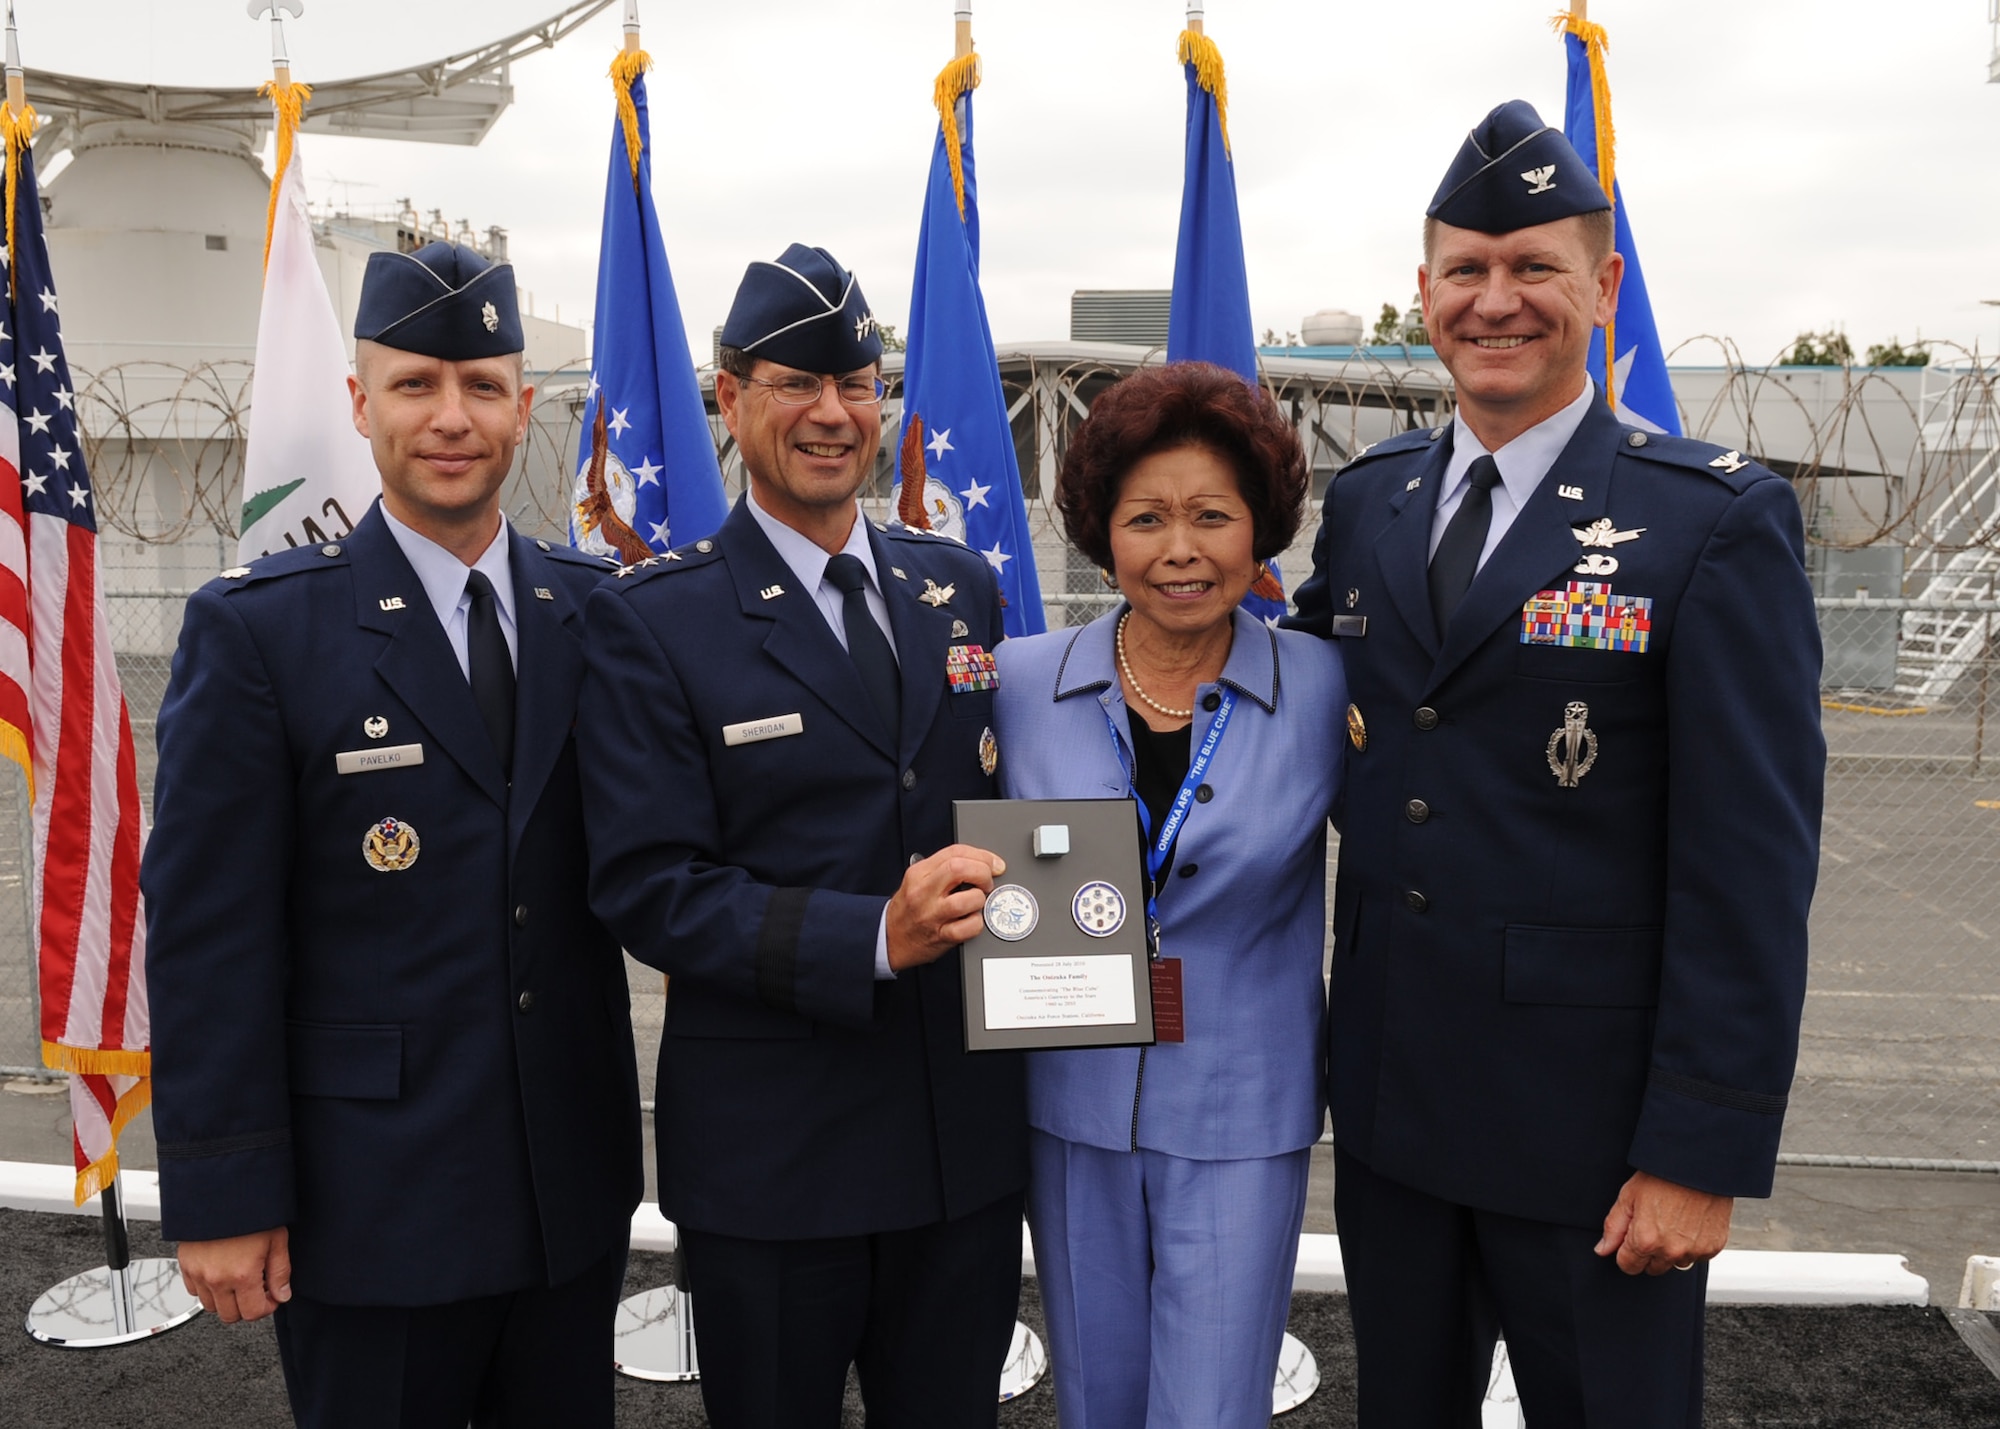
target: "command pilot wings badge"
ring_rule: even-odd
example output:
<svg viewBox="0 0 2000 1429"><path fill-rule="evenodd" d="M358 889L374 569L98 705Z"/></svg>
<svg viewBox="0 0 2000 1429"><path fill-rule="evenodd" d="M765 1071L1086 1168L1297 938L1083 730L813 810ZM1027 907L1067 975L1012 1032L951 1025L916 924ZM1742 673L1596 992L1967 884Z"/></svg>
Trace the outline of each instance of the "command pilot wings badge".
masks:
<svg viewBox="0 0 2000 1429"><path fill-rule="evenodd" d="M1531 185L1529 194L1539 194L1552 190L1554 186L1552 178L1556 170L1556 165L1545 165L1522 173L1520 177Z"/></svg>

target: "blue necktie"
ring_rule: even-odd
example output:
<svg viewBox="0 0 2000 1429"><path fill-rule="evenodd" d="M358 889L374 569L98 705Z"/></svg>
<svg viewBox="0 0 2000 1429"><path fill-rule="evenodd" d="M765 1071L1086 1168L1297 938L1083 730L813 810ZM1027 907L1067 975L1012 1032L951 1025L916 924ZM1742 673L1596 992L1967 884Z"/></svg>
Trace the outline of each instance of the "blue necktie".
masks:
<svg viewBox="0 0 2000 1429"><path fill-rule="evenodd" d="M843 617L847 648L892 743L900 737L900 675L893 649L866 603L866 571L858 557L843 552L830 558L825 569L825 579L843 594Z"/></svg>
<svg viewBox="0 0 2000 1429"><path fill-rule="evenodd" d="M1452 616L1474 579L1491 525L1491 489L1500 480L1497 465L1491 455L1481 455L1471 465L1467 474L1469 486L1445 531L1429 565L1429 588L1437 633L1442 640Z"/></svg>
<svg viewBox="0 0 2000 1429"><path fill-rule="evenodd" d="M475 702L503 769L510 773L514 739L516 677L498 614L496 592L485 574L475 569L468 574L466 589L471 598L468 620L468 676Z"/></svg>

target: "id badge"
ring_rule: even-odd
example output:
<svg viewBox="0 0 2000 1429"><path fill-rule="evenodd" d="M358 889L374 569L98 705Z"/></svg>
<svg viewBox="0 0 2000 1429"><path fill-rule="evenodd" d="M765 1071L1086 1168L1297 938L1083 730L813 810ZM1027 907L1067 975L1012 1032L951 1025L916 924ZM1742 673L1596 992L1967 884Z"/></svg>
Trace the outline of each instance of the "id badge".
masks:
<svg viewBox="0 0 2000 1429"><path fill-rule="evenodd" d="M1182 988L1182 961L1177 958L1154 958L1149 961L1155 1040L1159 1043L1183 1043L1185 1039Z"/></svg>

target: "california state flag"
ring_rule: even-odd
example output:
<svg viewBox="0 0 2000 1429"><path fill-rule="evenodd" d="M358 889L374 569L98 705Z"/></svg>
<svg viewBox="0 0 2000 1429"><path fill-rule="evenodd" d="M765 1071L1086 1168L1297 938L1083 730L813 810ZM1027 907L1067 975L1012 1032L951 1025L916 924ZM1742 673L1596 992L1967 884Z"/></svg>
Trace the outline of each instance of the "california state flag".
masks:
<svg viewBox="0 0 2000 1429"><path fill-rule="evenodd" d="M354 430L346 381L349 369L344 342L315 254L296 141L281 145L260 318L246 455L238 558L243 561L287 547L338 538L353 529L380 489L369 443Z"/></svg>

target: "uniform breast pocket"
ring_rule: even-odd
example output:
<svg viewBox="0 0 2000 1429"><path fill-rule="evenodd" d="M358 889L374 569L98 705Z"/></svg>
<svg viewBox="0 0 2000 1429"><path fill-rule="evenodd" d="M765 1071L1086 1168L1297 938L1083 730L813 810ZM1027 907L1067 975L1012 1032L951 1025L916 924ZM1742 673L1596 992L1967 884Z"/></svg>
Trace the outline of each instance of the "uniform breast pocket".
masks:
<svg viewBox="0 0 2000 1429"><path fill-rule="evenodd" d="M1643 653L1605 649L1522 644L1517 655L1517 673L1523 677L1562 683L1604 684L1628 682L1644 677L1652 657Z"/></svg>
<svg viewBox="0 0 2000 1429"><path fill-rule="evenodd" d="M947 694L947 702L953 715L961 719L982 721L990 723L993 711L994 694L990 689Z"/></svg>

